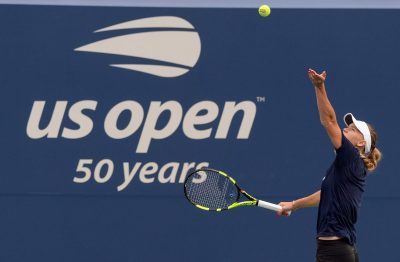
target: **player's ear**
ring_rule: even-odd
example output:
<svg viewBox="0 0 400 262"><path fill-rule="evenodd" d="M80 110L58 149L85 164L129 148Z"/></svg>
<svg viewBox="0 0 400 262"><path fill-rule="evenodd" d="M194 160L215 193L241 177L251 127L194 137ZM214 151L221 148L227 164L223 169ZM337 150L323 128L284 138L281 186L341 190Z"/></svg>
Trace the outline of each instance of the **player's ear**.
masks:
<svg viewBox="0 0 400 262"><path fill-rule="evenodd" d="M357 147L359 147L364 148L366 143L366 141L364 140L362 140L357 143Z"/></svg>

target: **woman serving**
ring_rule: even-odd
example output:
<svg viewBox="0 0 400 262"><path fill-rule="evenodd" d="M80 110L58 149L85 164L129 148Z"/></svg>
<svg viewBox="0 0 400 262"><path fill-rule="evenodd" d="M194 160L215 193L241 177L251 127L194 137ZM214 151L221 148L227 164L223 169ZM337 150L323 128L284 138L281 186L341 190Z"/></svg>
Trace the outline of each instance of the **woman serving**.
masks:
<svg viewBox="0 0 400 262"><path fill-rule="evenodd" d="M363 121L357 120L350 112L344 116L345 127L342 131L338 124L335 112L328 98L325 88L325 80L327 75L324 70L320 75L312 69L308 69L308 75L315 89L320 120L328 135L336 151L336 157L328 169L322 182L320 190L309 196L289 202L281 202L282 210L279 214L285 213L307 207L318 207L317 232L317 243L316 262L322 262L326 261L355 262L359 260L355 245L356 241L356 234L355 225L357 221L358 213L361 203L368 171L373 171L381 158L381 153L376 147L377 135L372 126Z"/></svg>

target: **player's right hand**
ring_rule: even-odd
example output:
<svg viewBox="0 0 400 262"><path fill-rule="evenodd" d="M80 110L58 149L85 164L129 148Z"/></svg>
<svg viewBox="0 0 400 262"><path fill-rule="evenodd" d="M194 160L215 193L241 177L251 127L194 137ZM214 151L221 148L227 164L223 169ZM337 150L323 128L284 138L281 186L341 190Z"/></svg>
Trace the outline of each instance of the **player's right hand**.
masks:
<svg viewBox="0 0 400 262"><path fill-rule="evenodd" d="M280 216L289 216L290 213L293 212L293 202L280 202L278 205L282 207L282 210L277 212L277 215Z"/></svg>

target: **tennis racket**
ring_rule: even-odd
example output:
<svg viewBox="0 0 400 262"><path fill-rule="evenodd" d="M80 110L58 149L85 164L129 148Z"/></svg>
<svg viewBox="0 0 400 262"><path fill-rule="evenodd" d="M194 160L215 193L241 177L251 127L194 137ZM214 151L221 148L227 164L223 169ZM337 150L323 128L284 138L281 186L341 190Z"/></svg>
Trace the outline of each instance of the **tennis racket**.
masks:
<svg viewBox="0 0 400 262"><path fill-rule="evenodd" d="M208 168L204 168L195 171L186 178L184 184L184 192L187 199L195 206L200 209L208 211L222 211L244 206L256 206L268 209L277 212L282 210L282 207L278 205L257 199L252 196L239 187L235 180L224 172ZM288 213L284 215L291 215Z"/></svg>

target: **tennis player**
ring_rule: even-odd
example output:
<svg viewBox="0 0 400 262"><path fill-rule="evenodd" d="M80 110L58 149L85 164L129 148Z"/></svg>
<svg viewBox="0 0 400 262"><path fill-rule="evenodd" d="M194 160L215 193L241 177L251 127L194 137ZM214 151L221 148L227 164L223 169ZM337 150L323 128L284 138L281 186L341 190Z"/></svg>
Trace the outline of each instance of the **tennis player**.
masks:
<svg viewBox="0 0 400 262"><path fill-rule="evenodd" d="M320 74L309 68L308 75L315 89L320 120L328 135L336 151L336 157L327 171L322 183L320 191L306 197L288 202L278 203L283 209L278 215L289 211L293 211L307 207L318 207L317 234L317 243L316 262L355 262L359 261L355 245L356 241L356 233L355 226L365 186L367 171L373 171L381 158L381 153L376 147L377 135L371 125L356 119L350 112L344 116L344 121L347 127L341 130L338 124L335 112L328 98L325 88L325 80L327 75L325 71Z"/></svg>

